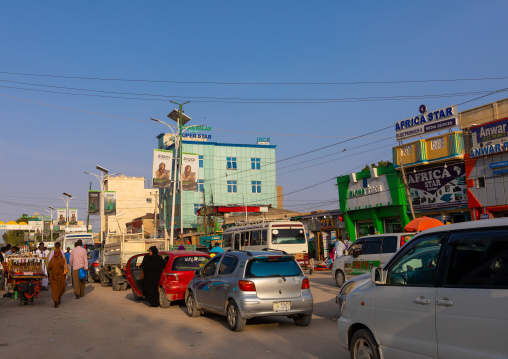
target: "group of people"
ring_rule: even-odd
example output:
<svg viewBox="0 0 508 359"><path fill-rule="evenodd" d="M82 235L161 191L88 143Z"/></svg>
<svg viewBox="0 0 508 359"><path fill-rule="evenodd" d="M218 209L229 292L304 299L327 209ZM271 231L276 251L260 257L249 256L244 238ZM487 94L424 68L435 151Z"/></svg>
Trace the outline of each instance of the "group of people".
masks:
<svg viewBox="0 0 508 359"><path fill-rule="evenodd" d="M88 262L86 249L83 246L82 240L78 240L75 244L75 248L71 251L69 246L64 254L60 243L56 243L54 248L51 252L44 245L44 243L40 243L38 248L35 252L35 256L45 259L41 262L43 266L42 270L47 276L41 280L41 291L47 290L48 283L50 286L55 308L59 307L62 295L66 292L66 279L72 282L76 299L83 297L85 288L85 279L79 279L79 272L81 268L88 272ZM5 262L5 256L14 255L19 250L18 247L8 244L0 250L0 263L2 263L2 270L0 274L0 290L5 289L7 279L5 269L7 266ZM7 286L6 293L2 296L7 297L12 297L11 287Z"/></svg>

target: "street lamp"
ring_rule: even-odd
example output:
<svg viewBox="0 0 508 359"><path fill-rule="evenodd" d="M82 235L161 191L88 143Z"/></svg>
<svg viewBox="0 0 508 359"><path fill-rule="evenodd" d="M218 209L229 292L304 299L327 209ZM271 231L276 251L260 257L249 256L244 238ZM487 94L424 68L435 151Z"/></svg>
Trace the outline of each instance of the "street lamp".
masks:
<svg viewBox="0 0 508 359"><path fill-rule="evenodd" d="M50 212L50 219L51 217L50 225L51 241L53 241L53 211L57 211L56 210L54 207L48 206L49 209L50 207L50 211L49 211L45 209L45 211ZM44 221L43 222L44 224Z"/></svg>
<svg viewBox="0 0 508 359"><path fill-rule="evenodd" d="M59 197L58 198L63 200L66 204L66 227L68 223L68 218L69 202L73 199L77 197L74 197L70 194L66 192L63 192L63 195L66 196L65 198Z"/></svg>
<svg viewBox="0 0 508 359"><path fill-rule="evenodd" d="M108 175L109 172L110 171L101 166L97 165L96 168L101 171L100 176L96 174L88 172L83 172L83 173L95 176L99 181L100 185L100 199L99 203L100 213L100 242L102 243L103 239L103 235L104 229L103 231L104 221L103 219L104 215L104 183L107 177L110 177L115 175L119 175L122 173L117 173L110 175Z"/></svg>

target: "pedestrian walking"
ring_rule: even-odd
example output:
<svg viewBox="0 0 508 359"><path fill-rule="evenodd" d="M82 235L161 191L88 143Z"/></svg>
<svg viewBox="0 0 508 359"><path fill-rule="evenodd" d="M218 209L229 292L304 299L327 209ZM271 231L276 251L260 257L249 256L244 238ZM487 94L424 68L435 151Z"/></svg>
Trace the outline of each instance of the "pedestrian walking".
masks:
<svg viewBox="0 0 508 359"><path fill-rule="evenodd" d="M69 262L72 267L72 274L74 289L74 293L77 299L84 296L85 284L85 279L79 280L79 270L83 268L83 269L88 270L87 251L82 246L82 240L78 240L75 244L75 248L70 252Z"/></svg>
<svg viewBox="0 0 508 359"><path fill-rule="evenodd" d="M4 256L4 253L7 251L5 247L2 247L0 250L0 290L4 290L5 288L5 274L7 265L6 264Z"/></svg>
<svg viewBox="0 0 508 359"><path fill-rule="evenodd" d="M50 279L51 292L54 303L55 308L58 308L62 296L65 292L66 287L65 284L65 276L68 270L65 258L64 258L60 249L60 243L57 243L55 246L54 254L49 262L48 267L48 271Z"/></svg>
<svg viewBox="0 0 508 359"><path fill-rule="evenodd" d="M41 282L42 286L41 290L48 290L47 287L48 286L47 269L45 258L46 258L47 254L44 249L44 244L42 241L39 245L38 249L36 252L36 256L40 258L41 258L45 259L42 261L43 271L47 278L43 278Z"/></svg>
<svg viewBox="0 0 508 359"><path fill-rule="evenodd" d="M142 276L143 280L142 285L142 290L143 294L152 307L157 307L159 304L159 299L158 286L162 272L166 264L165 260L158 254L158 250L155 246L149 247L149 254L144 256L141 266L142 270Z"/></svg>
<svg viewBox="0 0 508 359"><path fill-rule="evenodd" d="M72 270L71 266L69 262L70 258L70 251L71 251L70 247L67 247L66 252L64 255L65 257L68 269L66 277L66 279L72 281Z"/></svg>

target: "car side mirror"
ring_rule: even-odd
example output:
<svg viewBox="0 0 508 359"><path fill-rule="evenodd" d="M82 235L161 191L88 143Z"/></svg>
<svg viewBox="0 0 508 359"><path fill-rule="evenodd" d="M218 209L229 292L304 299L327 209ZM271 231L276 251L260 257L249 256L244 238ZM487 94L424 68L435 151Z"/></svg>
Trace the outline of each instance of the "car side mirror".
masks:
<svg viewBox="0 0 508 359"><path fill-rule="evenodd" d="M360 256L361 250L357 249L359 250L354 250L352 254L354 258L358 258Z"/></svg>
<svg viewBox="0 0 508 359"><path fill-rule="evenodd" d="M371 281L375 284L385 284L386 279L385 277L385 273L382 268L378 267L374 267L371 271Z"/></svg>
<svg viewBox="0 0 508 359"><path fill-rule="evenodd" d="M201 269L198 269L194 271L194 272L196 276L200 276L201 274Z"/></svg>

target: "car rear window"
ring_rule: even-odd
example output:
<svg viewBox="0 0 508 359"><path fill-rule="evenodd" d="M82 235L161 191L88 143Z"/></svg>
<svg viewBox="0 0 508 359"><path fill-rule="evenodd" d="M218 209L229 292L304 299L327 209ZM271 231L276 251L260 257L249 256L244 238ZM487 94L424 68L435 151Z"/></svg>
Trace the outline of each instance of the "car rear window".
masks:
<svg viewBox="0 0 508 359"><path fill-rule="evenodd" d="M303 274L299 266L294 259L290 257L267 256L253 258L249 261L246 268L246 278L259 277L284 276L301 276Z"/></svg>
<svg viewBox="0 0 508 359"><path fill-rule="evenodd" d="M204 265L210 258L203 256L185 256L183 257L178 257L173 260L171 271L194 271L204 266Z"/></svg>

